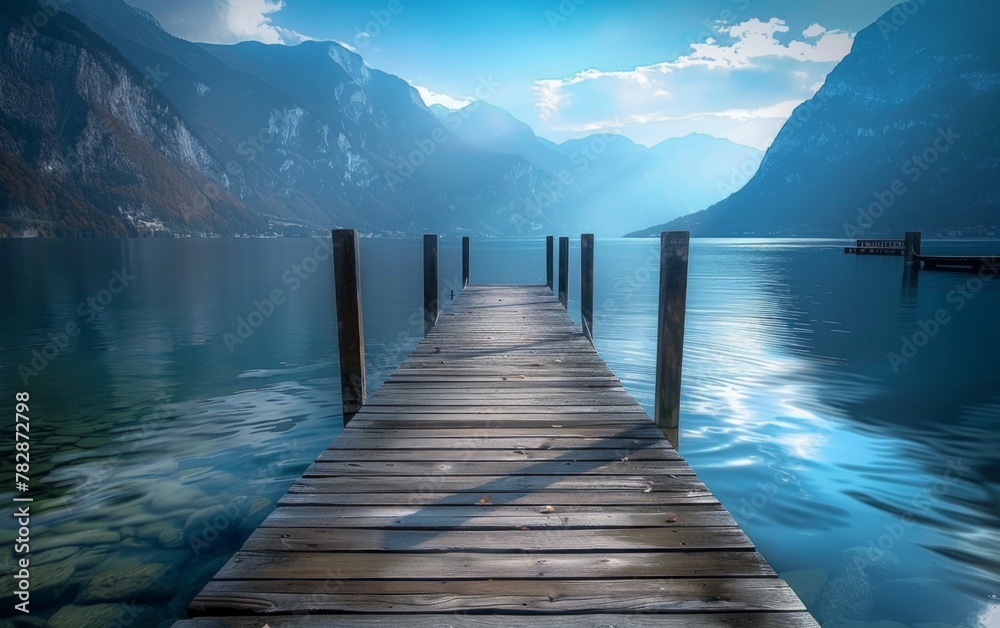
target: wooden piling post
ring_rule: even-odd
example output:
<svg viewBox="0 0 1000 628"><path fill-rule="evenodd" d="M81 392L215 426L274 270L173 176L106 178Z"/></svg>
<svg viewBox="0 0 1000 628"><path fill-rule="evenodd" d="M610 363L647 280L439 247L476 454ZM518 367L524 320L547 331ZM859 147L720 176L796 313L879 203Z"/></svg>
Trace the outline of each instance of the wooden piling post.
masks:
<svg viewBox="0 0 1000 628"><path fill-rule="evenodd" d="M436 323L439 313L439 234L424 234L424 332L426 336Z"/></svg>
<svg viewBox="0 0 1000 628"><path fill-rule="evenodd" d="M659 304L654 412L654 420L676 449L679 444L679 416L683 351L690 234L686 232L661 232Z"/></svg>
<svg viewBox="0 0 1000 628"><path fill-rule="evenodd" d="M359 237L356 230L342 229L332 231L339 354L341 377L343 420L345 426L363 406L367 402L363 320L360 277Z"/></svg>
<svg viewBox="0 0 1000 628"><path fill-rule="evenodd" d="M565 236L559 237L559 274L558 299L565 309L568 309L568 288L569 266L569 238Z"/></svg>
<svg viewBox="0 0 1000 628"><path fill-rule="evenodd" d="M581 314L583 333L593 344L594 281L594 234L582 234L581 239Z"/></svg>
<svg viewBox="0 0 1000 628"><path fill-rule="evenodd" d="M906 232L905 239L904 266L908 268L919 268L920 264L919 257L921 253L921 232Z"/></svg>
<svg viewBox="0 0 1000 628"><path fill-rule="evenodd" d="M554 240L553 236L546 236L546 272L548 288L554 292Z"/></svg>
<svg viewBox="0 0 1000 628"><path fill-rule="evenodd" d="M463 291L469 284L470 280L470 239L467 235L462 238L462 287Z"/></svg>

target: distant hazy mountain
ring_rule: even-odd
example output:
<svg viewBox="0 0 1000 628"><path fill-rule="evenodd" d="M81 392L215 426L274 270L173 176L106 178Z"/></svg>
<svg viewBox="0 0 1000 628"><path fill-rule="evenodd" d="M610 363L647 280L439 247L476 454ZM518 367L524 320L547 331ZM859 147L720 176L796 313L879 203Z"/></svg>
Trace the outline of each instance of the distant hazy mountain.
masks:
<svg viewBox="0 0 1000 628"><path fill-rule="evenodd" d="M0 235L16 232L66 236L145 235L160 231L195 233L256 233L265 230L267 221L220 185L225 175L218 155L196 137L188 123L131 63L78 20L62 12L29 22L43 6L26 0L6 0L0 7L0 82L3 97L0 106Z"/></svg>
<svg viewBox="0 0 1000 628"><path fill-rule="evenodd" d="M538 168L563 177L560 188L570 188L577 193L573 215L586 229L605 235L618 235L657 219L664 220L703 209L733 193L753 176L764 152L723 139L698 134L667 140L652 148L641 147L622 135L604 134L568 141L558 145L536 136L530 127L501 109L483 102L476 102L456 112L439 106L431 108L455 133L470 143L485 150L520 156Z"/></svg>
<svg viewBox="0 0 1000 628"><path fill-rule="evenodd" d="M904 231L917 229L936 235L994 235L1000 232L1000 138L996 112L1000 111L1000 48L995 44L1000 5L990 0L926 1L914 14L910 5L897 7L858 35L852 51L832 73L813 99L799 107L774 141L755 177L742 190L707 210L634 234L651 235L663 229L687 229L700 236L754 235L759 236L901 237Z"/></svg>
<svg viewBox="0 0 1000 628"><path fill-rule="evenodd" d="M557 173L569 165L569 158L559 151L556 145L536 136L531 127L515 118L504 110L482 101L477 101L458 111L451 111L439 105L431 107L432 111L457 135L471 144L488 151L520 156L535 166L551 172Z"/></svg>

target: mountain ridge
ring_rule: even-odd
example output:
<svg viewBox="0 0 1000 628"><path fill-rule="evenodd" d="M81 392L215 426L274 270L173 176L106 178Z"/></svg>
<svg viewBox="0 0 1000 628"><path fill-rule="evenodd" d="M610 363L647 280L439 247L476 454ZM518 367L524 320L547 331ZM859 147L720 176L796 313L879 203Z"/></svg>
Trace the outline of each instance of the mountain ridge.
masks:
<svg viewBox="0 0 1000 628"><path fill-rule="evenodd" d="M904 231L921 230L932 236L993 235L1000 233L1000 147L997 143L1000 133L994 112L1000 107L1000 55L992 44L991 27L1000 17L1000 8L984 0L969 0L960 10L948 3L930 0L899 27L892 21L898 6L858 34L852 51L831 73L814 98L798 107L768 150L757 173L739 192L703 211L628 235L651 236L662 230L690 230L694 236L793 236L850 238L899 237Z"/></svg>

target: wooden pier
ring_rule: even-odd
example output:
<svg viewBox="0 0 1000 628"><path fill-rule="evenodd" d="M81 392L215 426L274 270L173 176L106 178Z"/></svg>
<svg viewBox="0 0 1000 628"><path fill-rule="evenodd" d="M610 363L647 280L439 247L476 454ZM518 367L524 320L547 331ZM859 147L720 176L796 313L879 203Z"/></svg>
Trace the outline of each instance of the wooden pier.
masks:
<svg viewBox="0 0 1000 628"><path fill-rule="evenodd" d="M779 578L730 515L663 435L670 417L655 424L598 355L587 335L594 330L575 327L549 286L469 286L434 321L423 340L378 391L367 397L362 383L345 377L344 386L364 400L341 433L280 501L279 505L189 606L192 618L175 624L182 628L340 626L474 627L495 626L818 626L791 588ZM670 311L659 323L676 327L678 314Z"/></svg>
<svg viewBox="0 0 1000 628"><path fill-rule="evenodd" d="M844 247L845 254L866 255L904 255L905 251L905 240L900 240L884 239L882 240L857 240L855 245Z"/></svg>
<svg viewBox="0 0 1000 628"><path fill-rule="evenodd" d="M889 255L904 256L904 272L921 269L928 270L950 270L980 272L987 267L992 274L1000 265L1000 256L989 255L967 256L922 255L921 250L922 232L906 232L905 239L857 240L856 245L844 247L844 253L859 255Z"/></svg>

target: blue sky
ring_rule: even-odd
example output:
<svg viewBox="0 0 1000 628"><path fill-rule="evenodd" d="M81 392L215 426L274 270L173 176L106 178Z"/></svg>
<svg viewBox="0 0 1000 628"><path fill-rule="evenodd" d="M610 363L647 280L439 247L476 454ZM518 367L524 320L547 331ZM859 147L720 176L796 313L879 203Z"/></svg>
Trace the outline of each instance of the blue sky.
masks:
<svg viewBox="0 0 1000 628"><path fill-rule="evenodd" d="M795 106L812 96L838 62L850 51L854 35L896 4L893 0L617 0L486 1L420 0L128 0L154 14L169 32L186 39L224 44L247 39L291 46L305 39L336 40L356 50L372 66L404 78L419 89L426 102L458 107L479 95L531 125L539 135L558 142L596 132L618 132L646 145L697 131L766 149Z"/></svg>

